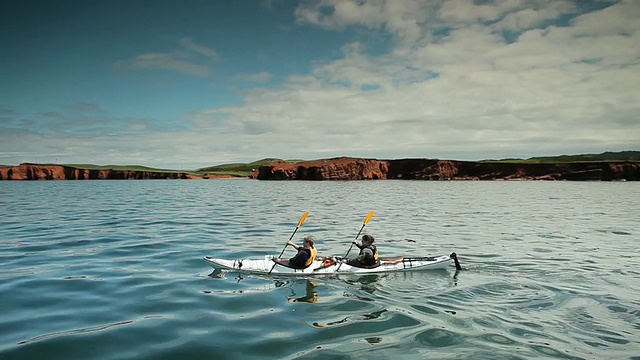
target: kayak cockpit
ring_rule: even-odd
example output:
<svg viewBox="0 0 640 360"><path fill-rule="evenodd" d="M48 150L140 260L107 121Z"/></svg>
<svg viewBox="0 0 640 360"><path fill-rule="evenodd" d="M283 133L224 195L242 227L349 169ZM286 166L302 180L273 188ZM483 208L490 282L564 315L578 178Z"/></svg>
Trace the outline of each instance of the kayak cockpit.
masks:
<svg viewBox="0 0 640 360"><path fill-rule="evenodd" d="M314 264L314 262L304 267L295 267L290 265L288 260L283 261L279 261L274 258L271 260L276 264L280 266L281 266L295 270L304 270L310 267Z"/></svg>

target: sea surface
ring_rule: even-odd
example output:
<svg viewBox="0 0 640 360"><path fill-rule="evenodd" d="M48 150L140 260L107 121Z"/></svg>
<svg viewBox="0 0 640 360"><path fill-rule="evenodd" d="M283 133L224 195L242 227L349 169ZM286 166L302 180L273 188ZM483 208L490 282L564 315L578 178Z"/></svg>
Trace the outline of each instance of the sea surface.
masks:
<svg viewBox="0 0 640 360"><path fill-rule="evenodd" d="M640 182L438 181L339 181L311 182L222 179L216 180L0 181L0 360L45 359L553 359L640 359ZM201 258L206 255L237 259L280 254L305 210L311 212L293 238L299 244L304 236L314 236L319 255L345 255L370 209L377 211L362 232L374 235L382 256L457 254L464 268L363 276L341 276L293 279L242 275L232 272L215 273ZM293 256L295 251L288 247L283 256Z"/></svg>

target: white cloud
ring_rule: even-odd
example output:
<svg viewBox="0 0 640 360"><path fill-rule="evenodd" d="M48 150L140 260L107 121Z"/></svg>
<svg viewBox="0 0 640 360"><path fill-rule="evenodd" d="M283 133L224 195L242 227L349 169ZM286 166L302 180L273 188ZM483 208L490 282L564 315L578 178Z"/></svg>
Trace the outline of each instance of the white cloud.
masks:
<svg viewBox="0 0 640 360"><path fill-rule="evenodd" d="M194 43L190 37L186 37L180 40L180 44L188 50L201 55L214 59L214 60L219 58L219 54L214 50L205 46Z"/></svg>
<svg viewBox="0 0 640 360"><path fill-rule="evenodd" d="M359 42L344 44L342 57L334 61L317 63L310 75L294 74L281 88L257 89L246 92L243 106L211 110L188 116L227 134L235 134L233 139L255 144L256 154L309 154L313 157L348 155L393 157L404 156L424 157L457 154L467 158L481 159L500 152L506 157L516 154L545 154L637 148L640 143L640 92L640 48L636 17L640 3L626 2L578 16L567 27L558 22L562 16L575 16L579 10L568 2L542 1L498 1L480 5L472 1L444 2L440 9L433 9L434 2L374 1L361 2L322 1L301 4L295 13L299 22L327 28L344 29L350 26L384 30L396 36L395 47L387 54L369 55L365 46ZM501 30L523 32L513 43L502 36ZM443 35L433 36L433 30L443 27L450 30ZM222 113L227 117L224 122L212 120Z"/></svg>
<svg viewBox="0 0 640 360"><path fill-rule="evenodd" d="M640 30L640 4L636 1L630 0L619 3L597 12L581 16L572 22L572 32L577 36L593 36L597 37L625 35L630 36L634 35L637 36Z"/></svg>
<svg viewBox="0 0 640 360"><path fill-rule="evenodd" d="M385 28L399 39L406 41L413 41L421 37L421 30L420 23L425 21L432 10L432 3L416 0L394 1L377 0L367 1L322 0L313 2L303 2L296 8L295 15L298 23L315 25L327 28L342 29L348 26L362 26L369 29Z"/></svg>
<svg viewBox="0 0 640 360"><path fill-rule="evenodd" d="M338 59L316 59L309 73L290 74L281 85L244 90L242 105L211 108L184 114L189 127L144 131L151 122L138 119L121 119L124 131L114 140L114 136L68 137L45 141L47 136L33 132L20 137L5 128L0 130L0 143L17 150L25 143L35 144L35 152L63 153L71 143L79 151L73 162L99 162L102 147L115 150L109 153L122 163L195 168L222 162L250 161L266 157L310 159L344 155L381 158L428 157L467 159L546 155L638 149L640 142L640 21L640 1L621 1L580 15L581 8L568 1L496 1L492 2L456 1L365 1L353 2L324 0L315 2L301 2L295 13L299 26L318 26L334 32L360 28L388 33L393 41L389 52L373 54L365 38L341 45ZM181 51L140 55L124 61L127 66L168 69L194 75L207 75L218 53L184 38ZM272 80L270 71L240 75L235 80L262 83ZM503 30L517 35L505 39Z"/></svg>
<svg viewBox="0 0 640 360"><path fill-rule="evenodd" d="M118 68L161 69L175 71L189 75L198 76L209 76L212 72L212 62L218 60L220 56L215 50L202 45L196 44L191 38L187 37L180 40L180 44L184 49L171 52L160 52L140 54L128 59L122 60L118 60L115 65Z"/></svg>
<svg viewBox="0 0 640 360"><path fill-rule="evenodd" d="M473 0L457 0L455 1L447 1L443 3L438 12L438 17L446 22L461 23L466 24L481 21L493 21L498 19L506 13L523 6L521 1L508 0L491 2L484 4L479 4Z"/></svg>
<svg viewBox="0 0 640 360"><path fill-rule="evenodd" d="M540 25L547 21L551 21L565 14L570 14L575 13L576 8L572 2L566 1L547 1L535 3L527 3L530 7L525 8L517 7L509 9L514 11L506 14L501 20L492 26L497 29L517 31L524 29L529 29Z"/></svg>
<svg viewBox="0 0 640 360"><path fill-rule="evenodd" d="M190 75L203 76L208 76L211 72L209 66L205 65L197 64L185 59L180 59L176 54L160 53L145 53L126 60L120 60L116 62L116 66L120 68L160 69L171 70Z"/></svg>

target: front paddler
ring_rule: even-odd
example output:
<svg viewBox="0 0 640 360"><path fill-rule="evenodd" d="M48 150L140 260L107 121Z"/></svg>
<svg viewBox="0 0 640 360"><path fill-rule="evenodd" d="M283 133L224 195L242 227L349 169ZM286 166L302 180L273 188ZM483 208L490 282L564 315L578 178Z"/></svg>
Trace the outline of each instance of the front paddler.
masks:
<svg viewBox="0 0 640 360"><path fill-rule="evenodd" d="M305 237L303 242L303 246L298 245L288 240L287 245L294 247L298 252L295 256L287 260L286 259L276 258L273 260L283 265L298 269L303 269L307 267L312 264L316 257L317 252L314 246L314 241L312 237Z"/></svg>

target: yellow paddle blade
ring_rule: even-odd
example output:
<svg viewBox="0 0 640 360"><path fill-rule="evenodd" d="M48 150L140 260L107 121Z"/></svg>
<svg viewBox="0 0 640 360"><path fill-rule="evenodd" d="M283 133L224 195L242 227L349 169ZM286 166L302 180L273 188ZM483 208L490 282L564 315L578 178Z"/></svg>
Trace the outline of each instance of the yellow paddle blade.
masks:
<svg viewBox="0 0 640 360"><path fill-rule="evenodd" d="M373 210L369 212L365 218L363 224L365 224L366 225L369 221L375 212L374 210Z"/></svg>
<svg viewBox="0 0 640 360"><path fill-rule="evenodd" d="M300 227L305 220L306 218L309 214L308 210L307 212L304 213L301 217L297 225L297 227Z"/></svg>

